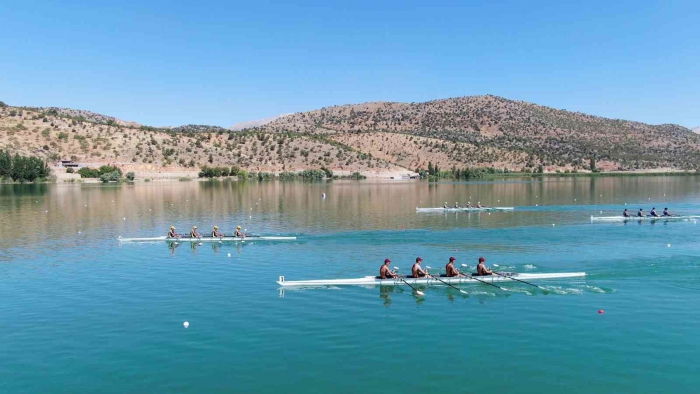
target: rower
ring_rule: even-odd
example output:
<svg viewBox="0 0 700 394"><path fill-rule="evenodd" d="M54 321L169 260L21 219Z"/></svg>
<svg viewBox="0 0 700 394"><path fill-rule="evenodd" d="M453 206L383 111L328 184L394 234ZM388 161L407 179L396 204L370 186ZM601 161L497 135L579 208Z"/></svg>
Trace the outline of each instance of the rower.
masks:
<svg viewBox="0 0 700 394"><path fill-rule="evenodd" d="M627 218L631 216L630 215L628 211L628 209L624 209L623 213L623 217Z"/></svg>
<svg viewBox="0 0 700 394"><path fill-rule="evenodd" d="M480 203L481 202L477 202L477 208L483 208Z"/></svg>
<svg viewBox="0 0 700 394"><path fill-rule="evenodd" d="M664 210L662 214L664 217L668 217L673 216L668 212L668 208L664 208Z"/></svg>
<svg viewBox="0 0 700 394"><path fill-rule="evenodd" d="M457 259L454 257L450 257L449 261L445 268L446 270L446 277L452 277L461 276L460 272L454 267L454 263Z"/></svg>
<svg viewBox="0 0 700 394"><path fill-rule="evenodd" d="M197 226L193 226L191 231L190 233L190 237L193 238L201 238L201 234L197 232Z"/></svg>
<svg viewBox="0 0 700 394"><path fill-rule="evenodd" d="M412 267L412 277L415 278L424 277L428 275L428 273L421 268L422 258L418 257L417 256L415 264Z"/></svg>
<svg viewBox="0 0 700 394"><path fill-rule="evenodd" d="M659 216L657 212L656 213L656 209L654 206L650 212L650 216L654 217L658 217Z"/></svg>
<svg viewBox="0 0 700 394"><path fill-rule="evenodd" d="M241 227L240 225L236 227L236 232L235 230L234 237L246 238L245 237L247 236L241 231Z"/></svg>
<svg viewBox="0 0 700 394"><path fill-rule="evenodd" d="M224 237L225 235L219 231L219 227L218 226L214 226L213 228L212 235L211 233L212 238L217 238Z"/></svg>
<svg viewBox="0 0 700 394"><path fill-rule="evenodd" d="M457 203L459 202L455 202L455 204L454 208L460 208L459 204Z"/></svg>
<svg viewBox="0 0 700 394"><path fill-rule="evenodd" d="M169 231L168 234L168 238L180 238L180 235L175 232L175 226L171 226Z"/></svg>
<svg viewBox="0 0 700 394"><path fill-rule="evenodd" d="M480 256L479 261L479 262L477 266L477 276L485 276L492 275L493 273L490 269L486 268L485 263L485 258L481 257Z"/></svg>
<svg viewBox="0 0 700 394"><path fill-rule="evenodd" d="M637 217L644 217L643 210L641 207L637 213Z"/></svg>
<svg viewBox="0 0 700 394"><path fill-rule="evenodd" d="M447 202L444 202L443 208L446 209L448 209L449 208Z"/></svg>
<svg viewBox="0 0 700 394"><path fill-rule="evenodd" d="M399 276L389 269L389 265L392 261L388 258L384 260L384 264L382 266L381 265L379 278L382 279L389 279L396 278Z"/></svg>
<svg viewBox="0 0 700 394"><path fill-rule="evenodd" d="M471 208L471 202L468 202L466 207L469 208Z"/></svg>

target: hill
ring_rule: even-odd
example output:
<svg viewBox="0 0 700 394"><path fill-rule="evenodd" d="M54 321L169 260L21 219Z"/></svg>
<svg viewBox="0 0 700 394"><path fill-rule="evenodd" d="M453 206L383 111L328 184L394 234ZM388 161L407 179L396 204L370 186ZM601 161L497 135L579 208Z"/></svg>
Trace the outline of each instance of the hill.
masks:
<svg viewBox="0 0 700 394"><path fill-rule="evenodd" d="M0 149L7 149L20 154L42 157L52 163L60 159L71 160L96 166L104 164L116 164L127 170L151 172L186 171L197 172L201 166L236 166L253 171L274 171L331 168L340 172L371 171L389 171L404 170L395 165L321 136L303 135L292 133L237 132L210 126L187 126L176 130L90 122L85 118L70 117L38 108L0 107Z"/></svg>
<svg viewBox="0 0 700 394"><path fill-rule="evenodd" d="M697 134L700 134L700 126L698 127L696 127L692 129L692 133L693 132Z"/></svg>
<svg viewBox="0 0 700 394"><path fill-rule="evenodd" d="M592 157L605 168L625 170L659 168L693 169L700 166L700 136L681 126L668 124L655 126L626 120L610 119L491 96L474 96L413 103L378 102L328 107L313 111L286 116L255 129L266 132L293 132L325 135L359 149L364 141L380 133L397 133L427 138L431 145L422 144L420 151L424 155L439 150L446 154L451 149L461 150L464 154L453 156L455 165L479 164L488 165L484 158L472 159L469 152L480 151L499 152L502 163L512 167L543 165L550 168L587 168ZM390 155L402 154L399 145L384 152ZM371 133L370 137L356 136L352 138L347 134L358 134ZM416 152L414 162L423 163ZM435 140L443 141L436 147Z"/></svg>

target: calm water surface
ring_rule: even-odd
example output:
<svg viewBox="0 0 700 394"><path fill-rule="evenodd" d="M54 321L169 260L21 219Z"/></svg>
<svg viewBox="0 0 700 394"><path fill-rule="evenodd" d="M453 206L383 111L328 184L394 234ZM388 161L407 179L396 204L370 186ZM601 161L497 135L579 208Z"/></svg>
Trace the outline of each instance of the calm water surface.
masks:
<svg viewBox="0 0 700 394"><path fill-rule="evenodd" d="M154 392L199 393L443 393L448 392L491 393L694 393L700 385L697 362L700 351L700 246L697 241L700 228L695 222L590 224L590 215L618 215L621 210L667 206L676 213L700 213L700 177L572 178L463 183L383 182L281 183L183 182L124 185L0 185L0 393L131 393ZM402 287L347 287L280 291L275 281L280 274L289 280L373 276L386 256L405 273L417 255L436 270L451 256L473 267L480 255L503 270L526 272L586 271L586 279L540 282L548 291L508 283L506 292L483 285L464 286L467 295L445 287L427 287L423 298ZM203 232L216 224L229 233L238 223L250 232L299 236L298 242L257 242L172 246L165 243L118 244L117 237L164 235L171 224L183 232L196 223ZM414 208L471 201L489 205L517 207L511 213L416 213Z"/></svg>

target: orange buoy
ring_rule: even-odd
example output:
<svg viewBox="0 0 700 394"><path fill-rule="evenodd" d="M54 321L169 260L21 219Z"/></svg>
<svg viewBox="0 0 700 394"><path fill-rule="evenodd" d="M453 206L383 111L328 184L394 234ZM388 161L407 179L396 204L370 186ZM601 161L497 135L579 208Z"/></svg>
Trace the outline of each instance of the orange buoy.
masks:
<svg viewBox="0 0 700 394"><path fill-rule="evenodd" d="M597 312L600 314L604 314L605 313L604 310L601 309Z"/></svg>

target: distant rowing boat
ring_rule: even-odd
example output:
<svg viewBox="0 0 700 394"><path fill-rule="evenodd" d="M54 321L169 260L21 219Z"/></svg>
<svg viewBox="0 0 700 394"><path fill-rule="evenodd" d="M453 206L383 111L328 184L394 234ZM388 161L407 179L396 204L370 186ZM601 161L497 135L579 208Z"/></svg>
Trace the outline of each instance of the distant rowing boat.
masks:
<svg viewBox="0 0 700 394"><path fill-rule="evenodd" d="M499 211L510 211L514 210L514 207L484 207L480 208L474 207L464 207L456 208L452 207L446 208L442 207L426 208L422 208L416 207L416 212L476 212Z"/></svg>
<svg viewBox="0 0 700 394"><path fill-rule="evenodd" d="M290 287L295 286L304 286L308 287L323 286L332 286L359 285L363 286L372 285L394 286L405 285L404 281L411 285L445 285L438 280L429 277L417 278L401 278L405 281L398 279L380 279L374 276L367 276L362 278L348 279L304 280L300 281L285 281L284 276L280 276L277 282L280 286ZM569 272L567 273L532 273L528 274L524 273L509 274L506 276L493 275L473 277L440 277L439 279L445 282L453 285L464 284L476 284L480 283L479 281L490 283L501 282L516 282L514 279L529 281L534 280L560 279L585 277L586 272Z"/></svg>
<svg viewBox="0 0 700 394"><path fill-rule="evenodd" d="M280 236L248 236L244 238L228 236L222 237L213 237L207 236L199 238L193 238L188 236L177 238L169 238L165 235L160 237L140 238L117 238L121 242L152 242L157 241L180 242L217 242L221 241L224 242L253 241L287 241L296 240L296 237Z"/></svg>
<svg viewBox="0 0 700 394"><path fill-rule="evenodd" d="M597 221L602 222L629 221L641 221L645 220L654 221L684 221L695 220L700 219L700 215L688 215L686 216L657 216L659 217L649 216L638 217L610 216L605 217L599 216L591 216L590 220L593 222Z"/></svg>

